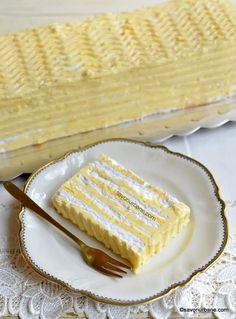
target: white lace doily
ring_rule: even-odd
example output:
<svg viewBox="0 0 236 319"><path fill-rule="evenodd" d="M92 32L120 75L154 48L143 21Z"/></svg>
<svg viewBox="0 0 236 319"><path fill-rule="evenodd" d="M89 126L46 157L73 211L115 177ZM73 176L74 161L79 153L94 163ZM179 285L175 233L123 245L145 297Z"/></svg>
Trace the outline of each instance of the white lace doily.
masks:
<svg viewBox="0 0 236 319"><path fill-rule="evenodd" d="M6 230L1 232L0 243L0 316L6 313L17 315L22 319L50 319L57 318L64 313L71 311L77 313L84 312L88 319L128 319L131 313L148 312L152 318L156 318L161 319L168 318L173 312L177 312L180 317L201 317L204 313L194 309L202 311L211 309L216 310L215 316L224 319L231 319L236 318L236 237L231 236L226 249L221 258L211 267L205 272L199 275L190 283L184 287L176 290L167 296L154 302L144 305L125 307L112 305L96 302L82 295L74 294L65 288L51 282L39 275L27 265L21 256L17 236L18 228L16 224L17 218L17 213L20 207L15 200L5 193L4 201L0 203L1 228ZM229 209L233 209L235 202L227 202ZM4 193L1 185L0 187L0 194ZM5 222L5 228L2 227Z"/></svg>
<svg viewBox="0 0 236 319"><path fill-rule="evenodd" d="M219 318L235 318L236 308L236 288L235 284L236 274L236 257L235 250L236 239L231 239L224 254L217 263L204 273L199 275L189 284L182 288L178 289L164 298L146 305L126 307L116 306L95 302L82 295L77 295L71 292L66 289L48 281L39 275L29 267L23 259L18 248L12 249L6 249L2 248L0 251L0 315L2 315L7 311L13 315L18 315L22 318L30 319L43 318L49 319L58 317L65 312L72 311L76 313L84 312L89 319L103 319L107 317L111 319L128 319L131 313L145 312L149 312L152 318L164 319L169 317L174 310L182 317L196 317L197 313L180 311L184 309L217 309L215 315Z"/></svg>

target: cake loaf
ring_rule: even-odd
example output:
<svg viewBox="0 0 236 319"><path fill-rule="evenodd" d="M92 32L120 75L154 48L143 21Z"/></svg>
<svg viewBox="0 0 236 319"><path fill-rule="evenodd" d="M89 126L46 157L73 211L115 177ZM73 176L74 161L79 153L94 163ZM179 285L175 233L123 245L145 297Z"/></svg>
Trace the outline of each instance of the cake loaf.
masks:
<svg viewBox="0 0 236 319"><path fill-rule="evenodd" d="M105 155L101 155L99 159L82 167L76 174L59 188L52 198L52 202L58 213L71 221L84 231L95 238L113 251L129 261L135 271L139 267L147 262L151 256L158 252L161 248L167 244L169 240L182 230L185 225L189 222L190 214L190 210L188 206L169 195L155 186L146 182L130 170L126 169L115 161Z"/></svg>
<svg viewBox="0 0 236 319"><path fill-rule="evenodd" d="M129 121L134 121L149 115L206 105L223 100L235 93L236 83L236 23L235 6L224 0L174 0L161 4L119 14L106 14L78 21L61 24L54 24L6 35L0 37L0 152L12 150L58 138L112 126Z"/></svg>

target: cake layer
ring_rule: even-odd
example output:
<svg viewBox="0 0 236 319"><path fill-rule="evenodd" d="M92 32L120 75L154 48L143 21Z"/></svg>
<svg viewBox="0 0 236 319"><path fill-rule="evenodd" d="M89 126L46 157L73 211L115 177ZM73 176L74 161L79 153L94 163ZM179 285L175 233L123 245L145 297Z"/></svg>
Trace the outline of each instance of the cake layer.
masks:
<svg viewBox="0 0 236 319"><path fill-rule="evenodd" d="M148 259L161 249L176 234L188 223L189 219L190 209L184 204L175 199L155 186L151 185L147 183L131 171L126 169L116 162L102 154L97 161L86 165L68 181L62 185L52 198L52 202L57 211L77 225L80 229L85 231L116 253L129 260L134 270L145 263Z"/></svg>
<svg viewBox="0 0 236 319"><path fill-rule="evenodd" d="M222 0L173 0L166 3L125 13L103 15L76 22L50 25L0 37L0 152L17 149L29 145L42 143L49 140L118 124L127 121L133 121L157 112L167 112L184 108L210 104L235 94L236 74L236 22L235 7Z"/></svg>

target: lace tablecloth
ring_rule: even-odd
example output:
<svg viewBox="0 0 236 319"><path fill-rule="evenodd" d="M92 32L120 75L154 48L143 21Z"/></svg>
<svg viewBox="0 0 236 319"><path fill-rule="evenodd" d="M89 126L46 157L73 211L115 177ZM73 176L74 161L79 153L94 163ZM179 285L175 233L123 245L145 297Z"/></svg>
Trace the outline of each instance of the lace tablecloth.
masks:
<svg viewBox="0 0 236 319"><path fill-rule="evenodd" d="M219 318L236 318L236 220L235 216L236 198L236 124L230 123L223 127L213 130L202 130L188 137L180 138L173 138L167 141L165 145L175 150L182 152L199 160L211 170L221 190L221 194L227 205L227 215L229 222L230 238L224 253L218 261L206 271L196 277L187 285L152 303L136 306L124 307L95 302L82 295L75 294L66 289L48 281L39 275L28 266L21 256L18 241L18 227L17 218L20 206L11 196L7 194L0 183L0 316L7 313L18 316L23 319L57 318L64 313L69 312L79 313L84 312L86 317L90 319L128 319L131 314L143 313L143 319L147 311L152 318L164 319L170 317L173 312L177 313L180 317L208 317L213 314ZM24 176L14 180L17 184L23 187L25 180Z"/></svg>

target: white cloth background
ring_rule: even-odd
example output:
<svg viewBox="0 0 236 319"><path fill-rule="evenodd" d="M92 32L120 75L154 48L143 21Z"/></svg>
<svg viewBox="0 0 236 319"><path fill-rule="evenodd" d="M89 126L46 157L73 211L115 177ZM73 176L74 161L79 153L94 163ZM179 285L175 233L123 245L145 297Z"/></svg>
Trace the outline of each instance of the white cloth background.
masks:
<svg viewBox="0 0 236 319"><path fill-rule="evenodd" d="M7 312L13 315L19 315L21 319L35 319L42 318L53 319L66 312L73 311L78 313L84 311L88 319L103 319L107 317L111 319L128 319L132 313L148 312L152 318L164 319L170 317L173 312L177 312L180 317L204 317L204 313L181 312L179 308L216 308L215 315L219 318L231 319L236 318L236 220L235 216L236 200L236 123L229 123L225 126L212 130L203 129L188 137L173 137L164 143L167 147L191 156L200 161L211 170L221 190L221 194L227 205L227 215L229 223L230 237L226 250L220 259L206 271L198 276L190 283L184 287L176 290L167 296L146 305L127 307L121 307L95 302L81 295L77 295L64 288L50 282L40 276L28 266L21 256L17 237L19 228L17 219L20 206L3 188L0 183L0 316ZM25 179L21 177L13 181L23 187ZM211 314L207 313L208 319Z"/></svg>

